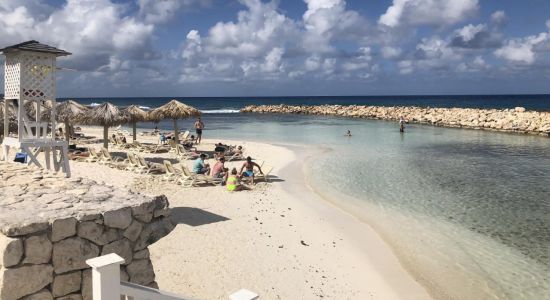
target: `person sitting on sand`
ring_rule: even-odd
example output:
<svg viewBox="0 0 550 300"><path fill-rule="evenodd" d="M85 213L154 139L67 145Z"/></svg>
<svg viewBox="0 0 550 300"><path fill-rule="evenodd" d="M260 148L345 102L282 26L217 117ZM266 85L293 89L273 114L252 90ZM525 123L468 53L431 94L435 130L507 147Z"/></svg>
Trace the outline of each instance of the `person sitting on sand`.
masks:
<svg viewBox="0 0 550 300"><path fill-rule="evenodd" d="M243 164L241 168L240 173L241 178L244 177L249 177L252 185L253 183L254 185L254 167L256 166L261 174L263 174L263 172L260 167L257 163L253 162L250 156L249 155L246 159L245 163ZM245 172L242 171L245 170Z"/></svg>
<svg viewBox="0 0 550 300"><path fill-rule="evenodd" d="M163 134L165 133L161 133L159 137L159 140L163 145L166 144L167 140L166 136Z"/></svg>
<svg viewBox="0 0 550 300"><path fill-rule="evenodd" d="M206 154L202 153L204 154L200 154L199 158L196 159L193 165L193 172L197 174L207 174L210 170L209 164L205 163L205 159L207 158Z"/></svg>
<svg viewBox="0 0 550 300"><path fill-rule="evenodd" d="M246 186L242 185L236 168L233 168L230 173L230 174L226 175L226 187L228 191L240 191L248 189Z"/></svg>
<svg viewBox="0 0 550 300"><path fill-rule="evenodd" d="M212 177L217 178L224 178L226 174L225 169L224 162L225 164L225 159L222 155L216 163L212 168L210 174Z"/></svg>

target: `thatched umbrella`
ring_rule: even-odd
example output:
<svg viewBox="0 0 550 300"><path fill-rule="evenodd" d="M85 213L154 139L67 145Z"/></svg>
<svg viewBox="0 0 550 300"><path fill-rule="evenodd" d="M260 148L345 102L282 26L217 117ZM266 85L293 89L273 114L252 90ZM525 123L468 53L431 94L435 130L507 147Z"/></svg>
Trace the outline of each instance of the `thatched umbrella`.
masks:
<svg viewBox="0 0 550 300"><path fill-rule="evenodd" d="M104 127L104 142L103 146L108 149L108 128L114 126L123 124L127 122L127 117L121 113L119 109L111 103L105 102L100 105L96 106L90 110L83 118L83 124L90 125L99 125Z"/></svg>
<svg viewBox="0 0 550 300"><path fill-rule="evenodd" d="M147 112L135 105L130 105L123 110L123 114L127 117L128 121L132 123L133 135L133 141L136 141L136 123L138 122L147 120L148 115Z"/></svg>
<svg viewBox="0 0 550 300"><path fill-rule="evenodd" d="M68 100L58 104L56 108L56 120L64 123L65 127L65 138L67 142L70 142L70 129L71 123L80 122L86 115L89 110L87 107L78 103L73 100Z"/></svg>
<svg viewBox="0 0 550 300"><path fill-rule="evenodd" d="M200 111L192 107L182 103L176 100L172 100L164 105L153 110L151 113L152 118L157 120L166 119L172 119L174 126L175 142L179 144L179 133L177 124L177 120L185 118L192 116L200 116Z"/></svg>

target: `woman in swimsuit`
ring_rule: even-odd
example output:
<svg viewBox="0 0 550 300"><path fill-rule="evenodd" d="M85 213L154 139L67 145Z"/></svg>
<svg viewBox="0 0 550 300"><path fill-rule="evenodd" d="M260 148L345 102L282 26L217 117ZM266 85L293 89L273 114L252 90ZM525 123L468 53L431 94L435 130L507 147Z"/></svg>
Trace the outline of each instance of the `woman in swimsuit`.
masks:
<svg viewBox="0 0 550 300"><path fill-rule="evenodd" d="M226 181L226 187L228 191L240 191L246 189L246 187L240 183L240 181L236 167L231 170L231 175L225 175L227 176Z"/></svg>

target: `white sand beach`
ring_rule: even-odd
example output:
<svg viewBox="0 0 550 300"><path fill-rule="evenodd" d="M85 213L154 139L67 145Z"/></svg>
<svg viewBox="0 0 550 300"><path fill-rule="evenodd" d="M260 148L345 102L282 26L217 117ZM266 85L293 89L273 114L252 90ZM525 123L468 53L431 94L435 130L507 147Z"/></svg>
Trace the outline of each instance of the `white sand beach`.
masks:
<svg viewBox="0 0 550 300"><path fill-rule="evenodd" d="M246 154L274 166L274 178L270 183L259 182L251 191L229 192L219 186L184 188L179 185L162 181L156 175L139 175L95 163L71 162L73 176L87 177L116 186L127 187L148 194L165 194L169 199L173 218L179 223L174 231L150 247L150 253L160 289L200 299L227 299L228 295L242 288L256 292L265 299L429 299L429 294L402 267L389 248L369 226L317 196L306 184L302 169L303 157L297 157L296 153L285 147L242 141L222 141L231 144L243 145ZM171 154L143 154L147 160L162 163L162 159L173 158ZM198 148L202 150L213 150L215 141L206 139ZM88 135L101 136L102 128L88 127L83 130ZM156 138L139 136L139 141L156 143ZM228 162L229 167L240 166L243 162ZM121 150L109 149L116 156ZM192 160L186 162L190 167Z"/></svg>

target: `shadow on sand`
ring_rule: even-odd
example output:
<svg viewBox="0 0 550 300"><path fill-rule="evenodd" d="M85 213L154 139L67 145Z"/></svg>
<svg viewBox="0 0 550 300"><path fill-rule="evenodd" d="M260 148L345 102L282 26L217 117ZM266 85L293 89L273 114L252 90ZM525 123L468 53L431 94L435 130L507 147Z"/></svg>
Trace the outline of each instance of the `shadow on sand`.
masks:
<svg viewBox="0 0 550 300"><path fill-rule="evenodd" d="M175 207L171 209L172 221L178 224L186 224L192 226L199 226L219 222L230 220L226 217L209 212L198 208L188 207Z"/></svg>

